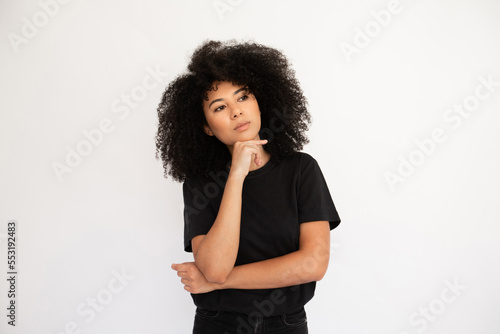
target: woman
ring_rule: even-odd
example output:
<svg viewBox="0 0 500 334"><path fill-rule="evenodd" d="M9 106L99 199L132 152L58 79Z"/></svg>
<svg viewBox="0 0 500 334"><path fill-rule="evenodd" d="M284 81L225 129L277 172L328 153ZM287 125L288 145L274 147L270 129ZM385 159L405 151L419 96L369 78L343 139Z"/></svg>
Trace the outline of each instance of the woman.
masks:
<svg viewBox="0 0 500 334"><path fill-rule="evenodd" d="M278 50L251 42L239 43L233 40L227 42L207 41L193 52L187 72L169 84L158 107L159 125L156 139L157 153L161 152L165 175L183 183L184 208L184 251L193 252L194 262L171 265L197 305L193 333L308 333L305 305L313 297L317 280L321 280L328 268L330 245L330 231L341 222L319 166L314 158L300 151L308 139L305 134L310 120L305 98L285 56Z"/></svg>

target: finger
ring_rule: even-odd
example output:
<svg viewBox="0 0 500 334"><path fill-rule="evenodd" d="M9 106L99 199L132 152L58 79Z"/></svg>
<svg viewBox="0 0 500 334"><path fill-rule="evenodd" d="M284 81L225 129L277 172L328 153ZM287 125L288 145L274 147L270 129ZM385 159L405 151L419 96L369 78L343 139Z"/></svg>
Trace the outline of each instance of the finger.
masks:
<svg viewBox="0 0 500 334"><path fill-rule="evenodd" d="M263 165L262 164L262 154L258 149L257 152L255 155L255 163L259 166Z"/></svg>
<svg viewBox="0 0 500 334"><path fill-rule="evenodd" d="M259 151L254 145L250 145L246 147L246 151L250 154L250 161L254 161L255 163L255 164L259 165Z"/></svg>
<svg viewBox="0 0 500 334"><path fill-rule="evenodd" d="M262 145L267 143L268 141L267 139L263 139L261 140L253 140L245 141L245 143L257 145Z"/></svg>
<svg viewBox="0 0 500 334"><path fill-rule="evenodd" d="M251 161L255 159L256 153L257 155L259 151L256 145L254 144L248 144L248 143L246 144L240 148L239 153L241 156L242 157L248 156L246 157L250 158L250 162Z"/></svg>
<svg viewBox="0 0 500 334"><path fill-rule="evenodd" d="M188 277L187 271L178 271L177 274L177 276L185 278L189 278Z"/></svg>
<svg viewBox="0 0 500 334"><path fill-rule="evenodd" d="M177 263L173 263L171 266L172 269L177 271L182 270L183 266L183 264Z"/></svg>
<svg viewBox="0 0 500 334"><path fill-rule="evenodd" d="M182 265L179 263L175 263L173 264L172 264L171 268L176 271L182 271L181 268L182 270Z"/></svg>
<svg viewBox="0 0 500 334"><path fill-rule="evenodd" d="M259 153L255 154L255 163L259 166L261 166L262 162L261 155L262 154Z"/></svg>
<svg viewBox="0 0 500 334"><path fill-rule="evenodd" d="M235 147L237 146L254 145L263 145L267 143L267 139L262 139L264 140L250 140L237 142L235 143Z"/></svg>
<svg viewBox="0 0 500 334"><path fill-rule="evenodd" d="M253 160L254 161L256 165L260 166L262 163L261 154L259 150L255 147L253 145L251 146L247 146L250 148L251 154L251 160Z"/></svg>
<svg viewBox="0 0 500 334"><path fill-rule="evenodd" d="M189 265L189 263L183 262L185 263L174 264L176 263L172 264L171 268L177 271L185 271L186 269Z"/></svg>
<svg viewBox="0 0 500 334"><path fill-rule="evenodd" d="M255 163L255 164L259 165L259 163L258 154L256 153L252 153L252 159Z"/></svg>

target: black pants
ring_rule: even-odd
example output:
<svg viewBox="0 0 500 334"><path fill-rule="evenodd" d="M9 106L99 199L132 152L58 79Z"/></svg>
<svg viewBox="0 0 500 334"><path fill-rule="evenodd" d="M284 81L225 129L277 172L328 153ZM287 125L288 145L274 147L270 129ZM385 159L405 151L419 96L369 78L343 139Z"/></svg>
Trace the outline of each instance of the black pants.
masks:
<svg viewBox="0 0 500 334"><path fill-rule="evenodd" d="M265 334L269 333L278 334L308 334L307 319L306 313L304 308L291 313L268 317L264 317L257 315L254 316L236 312L218 311L207 310L197 307L194 322L193 334Z"/></svg>

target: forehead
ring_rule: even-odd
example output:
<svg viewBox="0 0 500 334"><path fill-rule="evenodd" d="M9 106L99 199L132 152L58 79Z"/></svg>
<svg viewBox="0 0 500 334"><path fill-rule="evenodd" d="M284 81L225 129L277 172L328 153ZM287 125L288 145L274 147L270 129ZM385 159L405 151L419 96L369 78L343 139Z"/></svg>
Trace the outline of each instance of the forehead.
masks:
<svg viewBox="0 0 500 334"><path fill-rule="evenodd" d="M210 88L206 93L206 101L209 102L217 98L222 98L226 95L231 95L236 91L246 86L244 85L233 84L232 82L226 81L217 81L213 83L212 84Z"/></svg>

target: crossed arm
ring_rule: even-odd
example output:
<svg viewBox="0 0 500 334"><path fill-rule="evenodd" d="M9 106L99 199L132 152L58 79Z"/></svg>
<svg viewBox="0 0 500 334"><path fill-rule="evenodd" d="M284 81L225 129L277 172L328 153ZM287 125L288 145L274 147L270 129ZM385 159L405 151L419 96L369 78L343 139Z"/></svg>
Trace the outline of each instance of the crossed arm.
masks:
<svg viewBox="0 0 500 334"><path fill-rule="evenodd" d="M184 285L184 289L191 293L204 293L219 289L270 289L296 285L321 280L327 271L330 254L330 230L328 221L314 221L300 224L299 250L282 256L266 260L233 267L225 279L216 281L209 281L198 267L195 262L188 262L172 265L172 269L176 270ZM206 235L199 235L192 239L193 254L196 260L197 249Z"/></svg>
<svg viewBox="0 0 500 334"><path fill-rule="evenodd" d="M291 253L275 258L243 265L235 266L239 246L242 192L243 184L246 174L239 170L237 164L243 155L253 153L252 146L247 141L246 146L240 142L241 146L235 144L233 152L233 164L226 183L216 219L207 234L194 237L191 242L195 261L172 265L172 269L176 270L186 290L192 293L204 293L219 289L270 289L296 285L321 280L328 267L330 251L330 230L328 221L313 221L300 224L299 249ZM249 166L244 166L243 170L247 170Z"/></svg>

